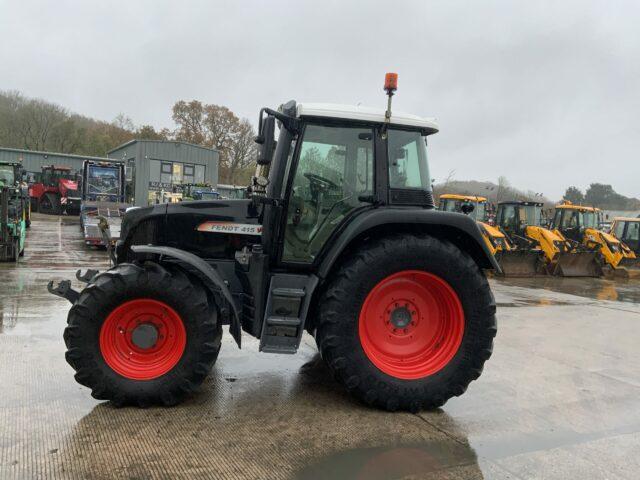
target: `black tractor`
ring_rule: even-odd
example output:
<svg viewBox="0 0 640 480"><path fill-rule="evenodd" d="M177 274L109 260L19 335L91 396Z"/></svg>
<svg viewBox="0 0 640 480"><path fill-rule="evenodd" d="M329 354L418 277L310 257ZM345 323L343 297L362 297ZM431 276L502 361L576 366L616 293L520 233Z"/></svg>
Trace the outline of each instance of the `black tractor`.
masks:
<svg viewBox="0 0 640 480"><path fill-rule="evenodd" d="M117 265L102 273L76 273L88 285L79 293L70 288L69 280L48 289L72 302L64 337L67 348L66 359L76 371L76 381L90 388L95 399L109 399L116 405L172 405L181 401L202 383L218 357L224 324L240 348L242 331L258 339L260 352L295 354L305 331L314 337L323 359L338 382L363 403L385 409L415 411L442 406L449 398L463 394L471 381L477 379L491 353L496 329L495 302L483 269L500 269L483 240L475 221L464 214L437 211L433 205L425 139L439 130L434 122L413 115L391 114L391 99L397 83L393 73L384 82L389 98L387 110L289 102L276 109L262 108L259 120L257 171L246 199L185 202L133 209L125 215L116 249Z"/></svg>

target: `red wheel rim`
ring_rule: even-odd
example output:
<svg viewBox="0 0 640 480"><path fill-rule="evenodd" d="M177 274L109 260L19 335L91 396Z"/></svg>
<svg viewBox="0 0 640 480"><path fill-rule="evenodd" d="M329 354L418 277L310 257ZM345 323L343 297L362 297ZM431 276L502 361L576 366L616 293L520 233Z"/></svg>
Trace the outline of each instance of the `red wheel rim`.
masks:
<svg viewBox="0 0 640 480"><path fill-rule="evenodd" d="M184 352L186 344L186 333L183 322L177 312L163 302L149 299L137 299L123 303L110 313L101 327L99 339L100 349L105 362L116 372L126 378L137 380L150 380L161 376L168 372L178 363Z"/></svg>
<svg viewBox="0 0 640 480"><path fill-rule="evenodd" d="M400 379L418 379L434 374L446 366L456 354L463 338L465 323L462 305L457 295L450 285L438 276L418 270L405 270L386 277L371 290L364 301L359 318L359 336L364 352L373 364L384 373Z"/></svg>

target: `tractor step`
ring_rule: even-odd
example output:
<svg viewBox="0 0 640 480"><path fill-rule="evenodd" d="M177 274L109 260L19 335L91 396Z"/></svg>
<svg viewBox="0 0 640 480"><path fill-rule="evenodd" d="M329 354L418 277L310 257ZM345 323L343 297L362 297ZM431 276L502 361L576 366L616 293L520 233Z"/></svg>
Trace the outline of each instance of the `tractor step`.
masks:
<svg viewBox="0 0 640 480"><path fill-rule="evenodd" d="M292 354L297 352L304 329L304 324L312 294L318 281L314 275L276 274L271 277L270 288L260 340L260 351L271 353Z"/></svg>

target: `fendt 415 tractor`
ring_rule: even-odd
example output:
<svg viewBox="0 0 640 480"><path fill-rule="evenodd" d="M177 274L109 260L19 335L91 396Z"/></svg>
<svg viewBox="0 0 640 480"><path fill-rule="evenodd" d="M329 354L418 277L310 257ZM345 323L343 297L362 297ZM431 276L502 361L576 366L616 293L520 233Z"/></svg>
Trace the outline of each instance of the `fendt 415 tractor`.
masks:
<svg viewBox="0 0 640 480"><path fill-rule="evenodd" d="M120 235L121 221L127 208L131 206L125 202L125 167L123 162L98 162L86 159L83 163L81 190L81 201L80 222L83 233L85 244L96 246L107 246L116 242Z"/></svg>
<svg viewBox="0 0 640 480"><path fill-rule="evenodd" d="M32 210L42 213L57 215L64 213L68 215L78 215L80 211L80 205L81 201L78 189L78 184L76 176L72 172L70 167L50 165L42 167L42 171L34 184L30 186L29 191Z"/></svg>
<svg viewBox="0 0 640 480"><path fill-rule="evenodd" d="M19 257L23 255L29 218L29 201L26 190L21 185L23 170L20 163L0 162L0 261L12 260L18 263Z"/></svg>
<svg viewBox="0 0 640 480"><path fill-rule="evenodd" d="M295 354L305 330L314 336L322 357L337 380L353 395L369 405L391 410L433 408L460 394L480 375L496 333L495 302L483 269L500 269L486 247L475 221L466 215L436 211L433 204L426 152L426 137L439 131L435 122L407 114L391 114L391 100L397 77L388 74L384 85L389 97L387 110L325 104L286 103L276 111L265 107L260 111L258 167L248 199L198 201L131 209L125 216L117 249L117 265L104 273L76 274L89 285L78 294L67 280L48 290L73 302L64 335L68 362L76 371L76 380L91 389L95 398L112 400L115 405L176 404L203 382L220 352L222 325L230 323L230 333L240 347L242 331L259 339L260 352ZM277 144L274 137L276 121L280 125Z"/></svg>

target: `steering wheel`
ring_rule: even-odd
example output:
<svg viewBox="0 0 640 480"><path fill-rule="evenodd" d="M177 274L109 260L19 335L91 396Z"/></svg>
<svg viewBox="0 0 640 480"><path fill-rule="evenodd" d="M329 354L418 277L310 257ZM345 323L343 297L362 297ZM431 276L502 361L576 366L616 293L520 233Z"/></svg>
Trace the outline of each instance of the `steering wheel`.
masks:
<svg viewBox="0 0 640 480"><path fill-rule="evenodd" d="M337 184L330 180L326 178L316 174L310 173L304 173L304 177L305 177L312 183L317 183L320 187L329 188L339 189L340 188Z"/></svg>

